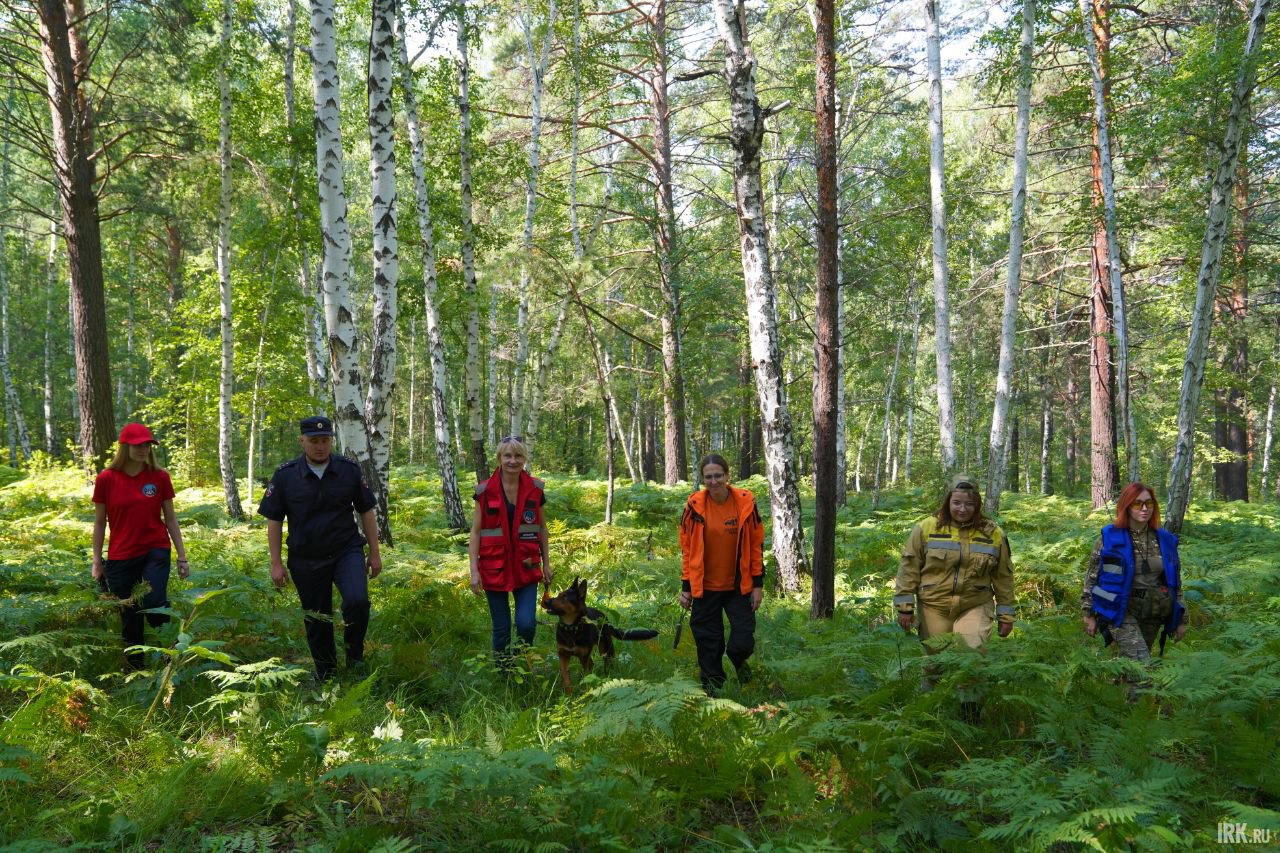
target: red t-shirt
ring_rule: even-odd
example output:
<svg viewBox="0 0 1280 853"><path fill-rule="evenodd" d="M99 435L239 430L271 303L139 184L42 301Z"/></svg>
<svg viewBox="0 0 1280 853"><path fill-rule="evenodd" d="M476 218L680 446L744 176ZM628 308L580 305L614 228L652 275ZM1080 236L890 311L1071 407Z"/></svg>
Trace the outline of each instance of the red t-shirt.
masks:
<svg viewBox="0 0 1280 853"><path fill-rule="evenodd" d="M92 502L105 505L110 534L109 538L108 559L121 560L139 556L154 548L171 548L170 537L163 520L162 507L164 501L173 498L175 493L169 476L163 469L149 470L144 468L139 474L131 476L121 471L105 469L96 478Z"/></svg>

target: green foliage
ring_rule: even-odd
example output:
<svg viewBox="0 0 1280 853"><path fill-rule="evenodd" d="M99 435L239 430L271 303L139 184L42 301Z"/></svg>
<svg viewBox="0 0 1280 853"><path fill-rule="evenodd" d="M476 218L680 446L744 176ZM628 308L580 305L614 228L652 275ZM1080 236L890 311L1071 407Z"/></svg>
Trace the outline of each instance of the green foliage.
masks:
<svg viewBox="0 0 1280 853"><path fill-rule="evenodd" d="M697 685L692 641L671 649L679 571L675 525L688 489L639 486L618 489L619 524L599 524L604 484L578 477L549 478L552 561L561 579L587 578L592 602L620 626L659 628L655 641L622 643L612 671L585 677L571 664L577 695L563 696L551 634L545 627L507 675L491 663L487 611L467 590L466 537L444 530L437 481L409 472L396 481L399 545L386 551L387 571L374 585L368 673L313 687L295 598L274 592L265 577L265 536L260 526L230 524L203 509L217 497L190 489L178 501L194 572L188 583L171 578L172 624L147 636L148 670L123 674L115 609L88 584L83 551L92 520L86 484L76 471L49 469L0 490L5 534L0 583L6 637L0 647L0 842L26 849L84 845L225 851L316 849L407 851L481 846L515 850L737 849L783 851L866 849L1195 849L1208 845L1222 819L1275 826L1280 636L1273 555L1280 539L1276 507L1207 503L1194 507L1183 536L1192 629L1150 672L1150 688L1131 706L1122 681L1149 674L1085 638L1079 628L1079 577L1103 515L1072 499L1009 496L1000 515L1014 547L1021 621L1010 639L993 640L984 656L948 644L928 661L941 669L932 692L920 692L924 649L893 622L890 600L899 547L928 504L920 491L887 492L875 509L862 497L838 514L838 611L830 620L810 621L807 598L768 596L758 615L755 681L708 698ZM980 724L960 714L961 697L982 700Z"/></svg>

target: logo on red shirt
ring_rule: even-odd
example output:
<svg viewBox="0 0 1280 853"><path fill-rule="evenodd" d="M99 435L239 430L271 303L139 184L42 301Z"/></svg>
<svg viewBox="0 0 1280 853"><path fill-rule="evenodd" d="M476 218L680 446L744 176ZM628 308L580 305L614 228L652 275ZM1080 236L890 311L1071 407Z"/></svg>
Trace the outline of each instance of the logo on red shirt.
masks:
<svg viewBox="0 0 1280 853"><path fill-rule="evenodd" d="M157 488L155 484L151 483L147 483L142 486L142 494L146 497L154 497L157 493Z"/></svg>

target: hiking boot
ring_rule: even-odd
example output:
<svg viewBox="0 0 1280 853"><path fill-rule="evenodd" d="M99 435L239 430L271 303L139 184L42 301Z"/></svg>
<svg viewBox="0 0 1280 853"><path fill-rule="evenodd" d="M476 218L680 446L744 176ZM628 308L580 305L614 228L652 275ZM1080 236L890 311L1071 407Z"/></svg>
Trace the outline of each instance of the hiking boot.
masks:
<svg viewBox="0 0 1280 853"><path fill-rule="evenodd" d="M751 667L746 660L741 663L735 665L737 677L740 684L745 685L751 682L753 675Z"/></svg>

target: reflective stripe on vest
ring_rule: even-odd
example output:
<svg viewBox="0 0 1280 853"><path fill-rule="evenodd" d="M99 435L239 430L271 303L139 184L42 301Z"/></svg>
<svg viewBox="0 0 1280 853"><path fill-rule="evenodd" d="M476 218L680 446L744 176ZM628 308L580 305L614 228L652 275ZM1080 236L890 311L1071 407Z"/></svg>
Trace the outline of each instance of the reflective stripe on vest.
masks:
<svg viewBox="0 0 1280 853"><path fill-rule="evenodd" d="M502 537L503 531L499 528L484 528L480 530L480 535L483 537Z"/></svg>
<svg viewBox="0 0 1280 853"><path fill-rule="evenodd" d="M998 557L998 549L992 546L976 544L971 543L969 547L970 553L972 554L976 553L990 555L988 556Z"/></svg>
<svg viewBox="0 0 1280 853"><path fill-rule="evenodd" d="M961 550L961 546L958 541L950 540L930 540L927 544L927 548L941 550L953 550L957 551Z"/></svg>

